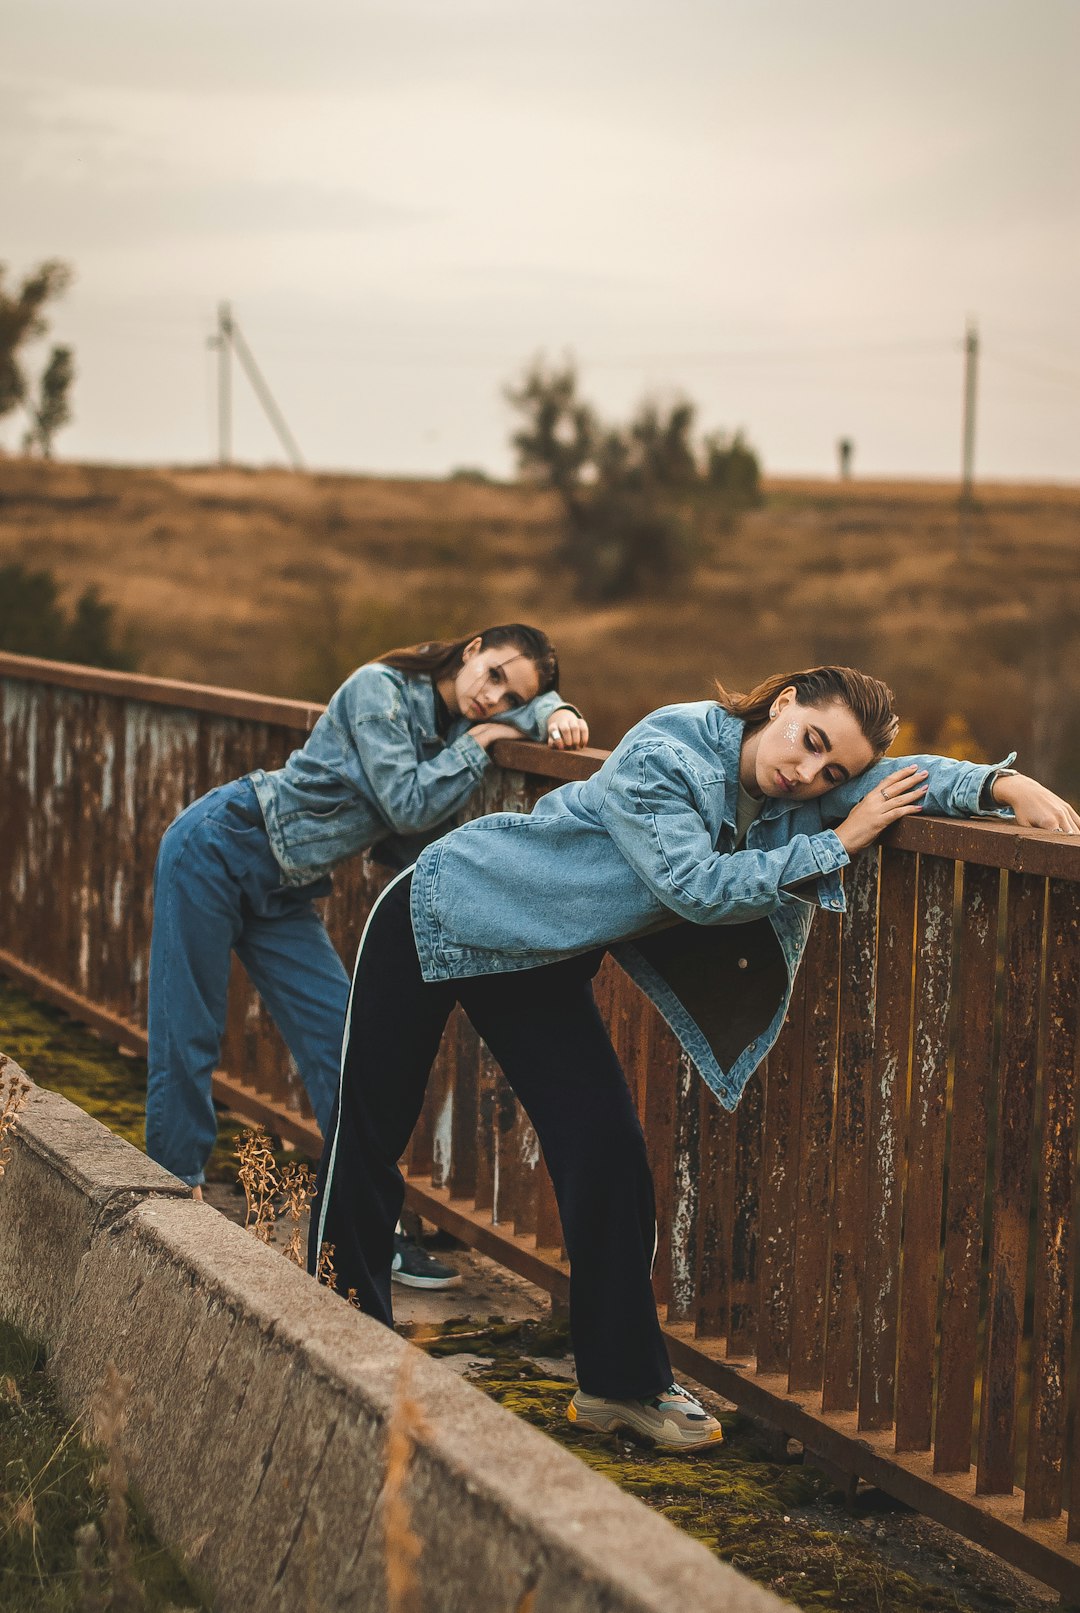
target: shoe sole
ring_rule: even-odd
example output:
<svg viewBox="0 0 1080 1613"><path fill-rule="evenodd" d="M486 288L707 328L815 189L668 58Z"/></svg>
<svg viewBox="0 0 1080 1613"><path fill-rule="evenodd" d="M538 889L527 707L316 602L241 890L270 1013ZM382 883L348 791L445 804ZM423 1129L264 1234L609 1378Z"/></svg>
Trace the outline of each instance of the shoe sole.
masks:
<svg viewBox="0 0 1080 1613"><path fill-rule="evenodd" d="M645 1431L617 1412L601 1417L594 1415L582 1414L571 1402L566 1409L566 1418L578 1428L601 1433L615 1432L621 1429L649 1444L666 1450L692 1452L722 1443L723 1433L721 1427L699 1439L671 1440L659 1437L654 1433Z"/></svg>
<svg viewBox="0 0 1080 1613"><path fill-rule="evenodd" d="M419 1289L436 1290L456 1288L461 1285L462 1279L460 1274L445 1278L426 1278L398 1272L391 1272L391 1280L396 1283Z"/></svg>

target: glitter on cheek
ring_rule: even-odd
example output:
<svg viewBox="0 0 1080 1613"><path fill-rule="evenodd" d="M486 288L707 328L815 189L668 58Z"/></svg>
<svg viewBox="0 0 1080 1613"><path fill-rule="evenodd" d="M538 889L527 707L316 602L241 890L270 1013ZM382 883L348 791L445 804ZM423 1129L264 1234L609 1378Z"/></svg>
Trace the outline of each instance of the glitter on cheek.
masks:
<svg viewBox="0 0 1080 1613"><path fill-rule="evenodd" d="M784 730L784 739L793 744L797 741L799 734L799 730L798 723L793 719Z"/></svg>

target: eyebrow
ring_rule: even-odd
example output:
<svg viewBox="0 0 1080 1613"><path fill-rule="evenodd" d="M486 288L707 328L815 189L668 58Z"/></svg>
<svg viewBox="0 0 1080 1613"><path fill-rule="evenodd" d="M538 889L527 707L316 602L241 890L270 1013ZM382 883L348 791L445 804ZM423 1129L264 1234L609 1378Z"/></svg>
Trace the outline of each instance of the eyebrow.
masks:
<svg viewBox="0 0 1080 1613"><path fill-rule="evenodd" d="M831 755L833 747L827 733L819 725L810 725L811 729L819 738L825 751ZM837 761L830 764L843 772L845 780L850 780L851 775L848 769Z"/></svg>
<svg viewBox="0 0 1080 1613"><path fill-rule="evenodd" d="M525 658L522 651L517 651L507 656L504 661L492 663L490 671L503 671L516 660ZM511 709L519 709L524 705L528 703L526 699L510 686L507 678L507 691L513 702Z"/></svg>

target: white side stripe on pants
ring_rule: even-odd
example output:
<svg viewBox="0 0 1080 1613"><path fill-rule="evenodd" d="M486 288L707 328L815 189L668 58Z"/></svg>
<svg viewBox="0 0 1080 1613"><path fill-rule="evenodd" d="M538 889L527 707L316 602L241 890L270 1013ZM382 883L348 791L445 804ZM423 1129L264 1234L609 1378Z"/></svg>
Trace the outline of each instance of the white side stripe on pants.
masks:
<svg viewBox="0 0 1080 1613"><path fill-rule="evenodd" d="M353 1000L356 984L356 978L365 942L372 922L381 902L400 881L412 872L415 865L410 865L395 876L380 894L370 910L358 945L343 1031L338 1093L337 1116L320 1213L317 1249L321 1252L323 1244L327 1210L336 1157L340 1125L345 1052L349 1041Z"/></svg>

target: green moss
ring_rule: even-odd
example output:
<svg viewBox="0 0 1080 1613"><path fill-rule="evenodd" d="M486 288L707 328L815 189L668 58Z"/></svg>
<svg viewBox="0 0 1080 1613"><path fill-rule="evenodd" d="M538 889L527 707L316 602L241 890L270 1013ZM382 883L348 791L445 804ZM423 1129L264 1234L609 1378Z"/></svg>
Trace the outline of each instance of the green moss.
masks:
<svg viewBox="0 0 1080 1613"><path fill-rule="evenodd" d="M147 1063L141 1058L124 1056L58 1010L36 1002L5 980L0 979L0 1049L21 1065L38 1085L62 1094L140 1150L145 1150L144 1119ZM206 1173L209 1180L236 1181L235 1145L241 1126L224 1116L219 1116L219 1136Z"/></svg>
<svg viewBox="0 0 1080 1613"><path fill-rule="evenodd" d="M893 1537L881 1543L833 1501L830 1481L807 1464L770 1461L766 1434L754 1421L737 1414L723 1416L724 1444L692 1456L673 1456L618 1438L583 1432L566 1421L565 1410L573 1385L546 1375L531 1357L558 1357L569 1347L565 1330L535 1322L509 1324L495 1318L486 1328L473 1322L454 1322L442 1328L406 1329L412 1339L434 1355L469 1352L492 1362L469 1373L469 1379L501 1404L564 1445L588 1465L649 1505L756 1581L804 1609L856 1610L860 1613L990 1613L1010 1605L991 1584L974 1585L945 1552L913 1551Z"/></svg>
<svg viewBox="0 0 1080 1613"><path fill-rule="evenodd" d="M75 1535L86 1524L100 1527L107 1499L102 1480L105 1456L101 1449L82 1440L80 1428L69 1423L59 1406L45 1372L44 1352L10 1324L0 1322L0 1606L8 1613L67 1613L81 1607ZM129 1535L135 1577L143 1587L147 1613L165 1613L166 1608L208 1610L212 1606L180 1564L156 1540L137 1497L130 1498ZM104 1547L99 1546L94 1566L106 1570Z"/></svg>

